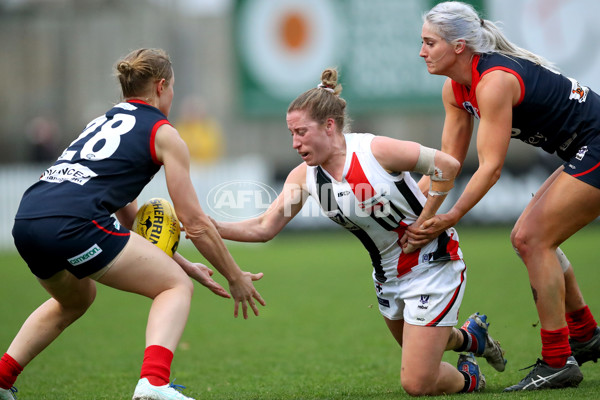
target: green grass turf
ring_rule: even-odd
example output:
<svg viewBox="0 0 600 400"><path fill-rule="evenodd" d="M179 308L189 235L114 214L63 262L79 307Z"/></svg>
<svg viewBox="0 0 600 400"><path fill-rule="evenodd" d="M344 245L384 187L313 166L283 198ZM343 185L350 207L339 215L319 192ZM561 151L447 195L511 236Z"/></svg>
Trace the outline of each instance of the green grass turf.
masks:
<svg viewBox="0 0 600 400"><path fill-rule="evenodd" d="M228 244L239 264L249 271L265 273L265 278L255 284L267 302L259 317L233 319L233 302L216 296L197 284L189 321L171 369L178 384L187 385L185 394L200 399L409 399L399 384L401 350L388 332L378 310L370 275L371 270L367 253L352 235L336 229L332 232L301 234L283 234L268 244ZM17 382L19 400L130 399L138 376L143 353L145 324L150 300L99 286L97 300L88 312L27 367ZM540 354L539 327L525 269L510 247L509 228L464 227L459 230L462 246L469 269L467 289L461 310L460 322L475 310L489 315L491 335L502 342L508 361L506 372L498 373L482 361L481 366L489 384L485 392L471 395L483 399L592 399L600 397L600 364L588 363L582 367L585 378L578 389L501 394L503 388L519 381L527 372L518 369L532 365ZM24 320L47 296L16 253L1 253L0 258L0 353L4 351ZM600 226L594 225L583 230L562 246L573 263L586 300L600 321L600 297L598 293L597 248ZM180 251L191 259L201 260L193 248L186 246ZM458 354L449 351L443 358L454 365Z"/></svg>

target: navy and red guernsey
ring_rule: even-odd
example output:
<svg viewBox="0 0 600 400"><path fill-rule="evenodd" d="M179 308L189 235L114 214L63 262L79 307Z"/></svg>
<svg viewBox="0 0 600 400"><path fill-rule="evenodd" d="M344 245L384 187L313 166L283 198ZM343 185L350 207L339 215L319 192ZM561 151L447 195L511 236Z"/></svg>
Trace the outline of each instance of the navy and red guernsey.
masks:
<svg viewBox="0 0 600 400"><path fill-rule="evenodd" d="M155 136L159 127L169 122L164 114L156 108L144 102L136 100L118 104L106 113L90 122L78 138L74 140L51 167L44 171L38 182L32 185L24 194L15 219L26 219L53 216L70 216L92 219L111 214L133 201L162 166L155 155Z"/></svg>
<svg viewBox="0 0 600 400"><path fill-rule="evenodd" d="M472 63L472 83L470 88L452 81L455 98L458 104L477 118L480 117L476 96L476 88L482 77L489 72L500 70L513 74L519 81L521 88L521 96L518 103L513 108L512 137L542 149L550 153L554 153L567 162L581 147L597 136L600 131L600 96L587 87L581 85L575 80L523 59L509 57L496 53L474 55Z"/></svg>

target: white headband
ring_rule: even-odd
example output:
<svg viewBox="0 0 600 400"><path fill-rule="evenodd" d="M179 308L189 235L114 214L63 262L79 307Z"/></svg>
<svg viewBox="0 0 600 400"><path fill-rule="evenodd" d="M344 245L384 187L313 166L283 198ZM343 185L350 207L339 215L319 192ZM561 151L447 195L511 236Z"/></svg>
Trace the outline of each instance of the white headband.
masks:
<svg viewBox="0 0 600 400"><path fill-rule="evenodd" d="M335 93L334 89L331 88L326 86L322 83L320 83L316 86L319 88L321 88L331 92L331 93Z"/></svg>

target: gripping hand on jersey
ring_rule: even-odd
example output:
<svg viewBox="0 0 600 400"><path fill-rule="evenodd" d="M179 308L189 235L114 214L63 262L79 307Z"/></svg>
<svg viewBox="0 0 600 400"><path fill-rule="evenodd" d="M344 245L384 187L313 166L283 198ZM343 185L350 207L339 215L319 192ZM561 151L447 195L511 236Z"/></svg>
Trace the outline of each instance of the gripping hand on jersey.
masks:
<svg viewBox="0 0 600 400"><path fill-rule="evenodd" d="M436 238L447 229L453 226L453 222L447 214L438 214L426 220L422 223L414 223L407 228L401 242L404 252L409 253L424 246Z"/></svg>

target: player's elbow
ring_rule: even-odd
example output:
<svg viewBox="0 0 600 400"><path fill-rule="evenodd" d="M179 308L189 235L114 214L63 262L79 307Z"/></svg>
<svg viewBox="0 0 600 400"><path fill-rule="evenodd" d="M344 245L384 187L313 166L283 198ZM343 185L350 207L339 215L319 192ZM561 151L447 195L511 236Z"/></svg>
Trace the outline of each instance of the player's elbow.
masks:
<svg viewBox="0 0 600 400"><path fill-rule="evenodd" d="M255 231L254 238L255 236L256 242L260 242L265 243L271 240L276 236L276 232L274 232L270 230L263 227L261 227Z"/></svg>
<svg viewBox="0 0 600 400"><path fill-rule="evenodd" d="M455 179L459 172L461 167L461 163L458 160L453 157L449 157L448 161L447 162L448 164L446 168L447 168L447 174L446 174L449 179Z"/></svg>
<svg viewBox="0 0 600 400"><path fill-rule="evenodd" d="M500 178L502 171L503 164L493 164L489 163L485 163L480 165L479 169L485 174L486 180L489 184L490 187L494 185Z"/></svg>

